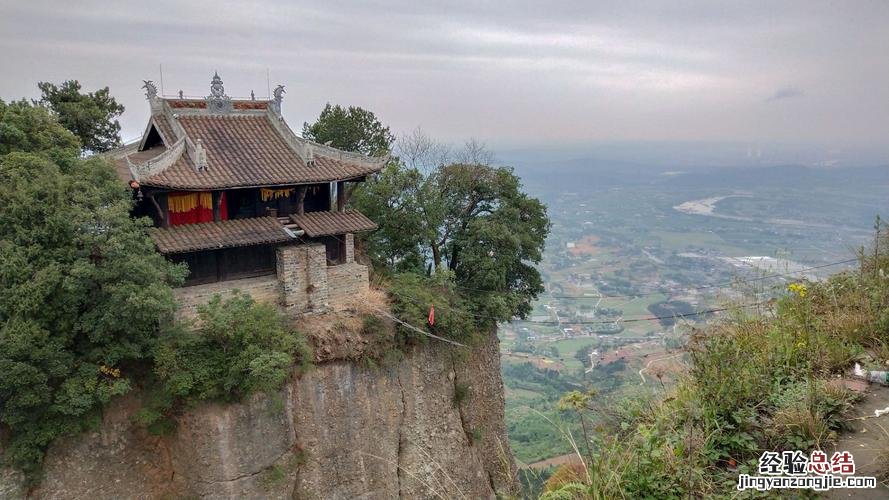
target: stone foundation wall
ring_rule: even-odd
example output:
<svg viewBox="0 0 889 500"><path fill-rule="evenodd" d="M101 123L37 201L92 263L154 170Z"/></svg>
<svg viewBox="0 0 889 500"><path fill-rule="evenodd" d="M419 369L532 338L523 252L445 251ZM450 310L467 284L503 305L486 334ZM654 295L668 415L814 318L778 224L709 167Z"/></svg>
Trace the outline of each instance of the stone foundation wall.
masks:
<svg viewBox="0 0 889 500"><path fill-rule="evenodd" d="M328 293L330 304L336 304L341 303L353 298L357 294L365 292L369 287L368 267L352 262L350 263L333 266L327 268L328 283Z"/></svg>
<svg viewBox="0 0 889 500"><path fill-rule="evenodd" d="M276 275L272 274L264 276L197 285L174 289L174 295L178 305L177 316L181 318L196 316L198 306L207 303L216 294L226 294L236 289L248 293L258 302L268 302L276 304L281 304L282 293L280 284Z"/></svg>
<svg viewBox="0 0 889 500"><path fill-rule="evenodd" d="M346 236L346 263L334 266L327 266L325 245L318 243L312 243L281 246L276 249L276 274L254 278L227 281L179 288L174 291L179 307L177 314L180 318L196 316L197 305L206 303L216 294L224 294L236 289L249 293L258 302L269 302L277 305L286 313L293 316L306 313L326 311L333 305L343 302L368 289L369 275L367 267L354 262L354 241L350 234Z"/></svg>
<svg viewBox="0 0 889 500"><path fill-rule="evenodd" d="M345 247L346 251L345 260L346 264L354 262L354 252L355 248L354 241L354 235L350 233L345 235Z"/></svg>

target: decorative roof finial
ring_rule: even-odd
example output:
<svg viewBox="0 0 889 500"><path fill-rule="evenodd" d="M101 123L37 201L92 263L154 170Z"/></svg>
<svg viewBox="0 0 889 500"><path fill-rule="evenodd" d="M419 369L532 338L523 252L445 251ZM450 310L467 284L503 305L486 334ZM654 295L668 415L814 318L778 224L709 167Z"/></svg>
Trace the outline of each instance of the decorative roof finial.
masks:
<svg viewBox="0 0 889 500"><path fill-rule="evenodd" d="M232 111L233 108L231 98L225 94L223 82L217 72L214 72L210 87L211 94L205 98L210 112L217 113L226 113Z"/></svg>
<svg viewBox="0 0 889 500"><path fill-rule="evenodd" d="M253 90L251 89L250 95L251 99L251 101L255 101L255 95Z"/></svg>
<svg viewBox="0 0 889 500"><path fill-rule="evenodd" d="M279 115L281 114L281 105L283 100L283 96L285 92L285 88L284 85L277 85L273 92L273 99L274 97L273 107L274 111Z"/></svg>
<svg viewBox="0 0 889 500"><path fill-rule="evenodd" d="M145 89L145 94L147 99L151 100L157 97L157 88L155 84L150 80L143 80L144 83L142 88Z"/></svg>
<svg viewBox="0 0 889 500"><path fill-rule="evenodd" d="M184 99L184 94L182 90L180 89L178 92L179 99Z"/></svg>
<svg viewBox="0 0 889 500"><path fill-rule="evenodd" d="M218 74L218 72L214 72L210 87L211 93L210 97L218 98L227 98L224 91L223 81Z"/></svg>

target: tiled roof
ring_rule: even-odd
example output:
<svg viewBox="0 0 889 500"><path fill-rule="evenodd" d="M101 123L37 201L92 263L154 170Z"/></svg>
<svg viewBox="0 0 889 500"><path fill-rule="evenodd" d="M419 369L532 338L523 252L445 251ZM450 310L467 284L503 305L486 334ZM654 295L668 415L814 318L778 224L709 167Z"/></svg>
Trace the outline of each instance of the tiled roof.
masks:
<svg viewBox="0 0 889 500"><path fill-rule="evenodd" d="M314 165L307 165L279 133L266 114L236 114L226 115L202 114L181 115L176 119L193 142L200 139L207 153L208 166L207 170L197 171L187 154L183 154L178 161L164 170L141 181L142 185L188 190L303 184L357 178L377 171L381 168L381 164L352 162L315 153Z"/></svg>
<svg viewBox="0 0 889 500"><path fill-rule="evenodd" d="M305 213L301 215L291 215L290 219L310 237L314 237L367 231L375 229L379 226L358 211L351 210L343 212L330 212L326 211Z"/></svg>
<svg viewBox="0 0 889 500"><path fill-rule="evenodd" d="M157 126L166 146L169 147L173 145L177 141L177 137L173 131L172 127L166 117L162 114L153 115L154 122Z"/></svg>
<svg viewBox="0 0 889 500"><path fill-rule="evenodd" d="M270 217L252 218L173 226L168 228L155 228L150 231L156 246L161 253L166 254L275 243L284 242L292 239L284 230L283 226L276 218Z"/></svg>

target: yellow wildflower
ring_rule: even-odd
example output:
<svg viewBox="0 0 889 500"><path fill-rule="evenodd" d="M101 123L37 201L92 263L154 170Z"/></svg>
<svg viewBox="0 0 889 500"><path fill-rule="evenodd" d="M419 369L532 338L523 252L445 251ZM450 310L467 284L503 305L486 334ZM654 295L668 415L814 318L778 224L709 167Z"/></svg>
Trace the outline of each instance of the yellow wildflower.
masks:
<svg viewBox="0 0 889 500"><path fill-rule="evenodd" d="M790 292L795 294L802 298L807 296L807 288L805 284L799 283L792 283L787 287Z"/></svg>

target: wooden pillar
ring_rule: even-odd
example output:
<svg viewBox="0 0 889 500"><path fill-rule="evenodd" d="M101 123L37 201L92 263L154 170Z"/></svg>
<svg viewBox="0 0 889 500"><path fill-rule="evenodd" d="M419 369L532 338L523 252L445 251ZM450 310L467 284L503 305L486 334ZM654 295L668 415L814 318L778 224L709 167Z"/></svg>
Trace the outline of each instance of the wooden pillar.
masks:
<svg viewBox="0 0 889 500"><path fill-rule="evenodd" d="M307 186L298 186L297 189L297 201L296 199L297 204L296 213L300 215L304 214L304 203L306 192Z"/></svg>
<svg viewBox="0 0 889 500"><path fill-rule="evenodd" d="M338 212L344 212L346 202L345 181L338 181L336 189L337 189L336 200L336 207Z"/></svg>
<svg viewBox="0 0 889 500"><path fill-rule="evenodd" d="M162 197L160 203L156 197L157 195L153 193L147 196L156 210L160 224L161 228L166 228L170 226L170 223L168 210L164 210L164 207L161 206L167 206L166 194L161 192L160 196Z"/></svg>
<svg viewBox="0 0 889 500"><path fill-rule="evenodd" d="M221 219L221 205L223 198L223 192L219 191L212 191L213 219L215 222L219 222Z"/></svg>

